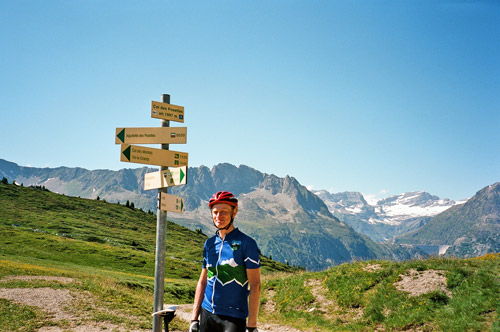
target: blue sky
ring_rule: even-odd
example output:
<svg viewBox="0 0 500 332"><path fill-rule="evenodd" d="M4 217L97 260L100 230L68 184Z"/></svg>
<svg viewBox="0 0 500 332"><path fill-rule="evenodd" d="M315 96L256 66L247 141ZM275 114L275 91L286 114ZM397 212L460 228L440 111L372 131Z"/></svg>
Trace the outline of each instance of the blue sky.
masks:
<svg viewBox="0 0 500 332"><path fill-rule="evenodd" d="M303 185L334 192L357 191L382 197L409 191L424 190L441 197L458 200L469 197L485 186L500 181L500 1L128 1L84 0L38 1L8 0L2 2L0 14L0 106L3 126L0 132L0 157L23 166L44 167L64 166L103 169L137 168L144 165L119 162L120 149L114 142L115 127L160 127L160 120L150 118L150 103L165 93L171 94L171 103L185 106L185 123L171 125L188 127L188 144L171 146L172 150L188 152L190 166L211 166L224 162L247 165L265 173L294 176Z"/></svg>

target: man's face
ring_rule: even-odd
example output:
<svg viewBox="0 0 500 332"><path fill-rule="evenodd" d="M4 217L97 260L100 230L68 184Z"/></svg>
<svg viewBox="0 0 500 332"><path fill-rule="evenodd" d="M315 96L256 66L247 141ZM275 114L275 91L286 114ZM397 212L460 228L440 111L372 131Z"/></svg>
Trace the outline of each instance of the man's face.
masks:
<svg viewBox="0 0 500 332"><path fill-rule="evenodd" d="M234 213L233 211L233 207L228 204L220 203L213 205L213 206L211 211L213 220L214 223L217 228L223 228L227 226L230 222L232 217L233 217L233 219L236 214L236 208L234 208Z"/></svg>

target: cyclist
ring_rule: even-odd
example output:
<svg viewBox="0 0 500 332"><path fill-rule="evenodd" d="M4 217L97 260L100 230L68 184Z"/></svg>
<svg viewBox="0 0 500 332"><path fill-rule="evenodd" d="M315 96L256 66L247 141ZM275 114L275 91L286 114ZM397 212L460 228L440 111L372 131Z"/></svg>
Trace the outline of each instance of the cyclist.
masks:
<svg viewBox="0 0 500 332"><path fill-rule="evenodd" d="M196 290L191 323L190 332L257 332L257 319L260 297L260 265L259 250L254 239L246 235L232 224L238 211L238 200L231 192L221 191L213 195L209 202L213 224L217 229L216 235L206 240L203 252L203 262L202 269Z"/></svg>

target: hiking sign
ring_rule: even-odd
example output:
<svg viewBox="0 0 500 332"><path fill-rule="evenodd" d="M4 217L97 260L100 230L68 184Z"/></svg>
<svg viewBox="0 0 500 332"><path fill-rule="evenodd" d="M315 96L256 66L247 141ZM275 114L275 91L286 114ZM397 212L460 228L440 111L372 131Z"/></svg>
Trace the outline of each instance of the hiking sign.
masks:
<svg viewBox="0 0 500 332"><path fill-rule="evenodd" d="M182 106L174 105L160 102L152 101L151 106L151 118L157 118L165 120L180 122L184 123L184 107Z"/></svg>
<svg viewBox="0 0 500 332"><path fill-rule="evenodd" d="M153 127L151 128L116 128L115 144L185 144L187 141L187 127Z"/></svg>
<svg viewBox="0 0 500 332"><path fill-rule="evenodd" d="M162 192L160 194L160 210L165 211L180 213L183 213L184 209L184 202L183 198L173 195Z"/></svg>
<svg viewBox="0 0 500 332"><path fill-rule="evenodd" d="M173 167L188 166L188 153L169 150L152 148L125 144L121 144L121 149L120 160L126 162L138 163L168 167Z"/></svg>
<svg viewBox="0 0 500 332"><path fill-rule="evenodd" d="M158 189L160 188L171 187L181 185L185 185L187 181L187 167L185 166L175 168L170 168L166 170L158 171L159 172L146 173L144 177L144 190Z"/></svg>

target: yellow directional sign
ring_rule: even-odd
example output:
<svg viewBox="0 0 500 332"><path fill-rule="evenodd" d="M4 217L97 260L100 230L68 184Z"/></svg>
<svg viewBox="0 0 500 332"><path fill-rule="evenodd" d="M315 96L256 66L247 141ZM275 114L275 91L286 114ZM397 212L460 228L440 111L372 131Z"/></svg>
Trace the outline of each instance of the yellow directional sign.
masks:
<svg viewBox="0 0 500 332"><path fill-rule="evenodd" d="M153 101L152 100L151 111L151 117L179 122L184 122L184 107L182 106L175 105Z"/></svg>
<svg viewBox="0 0 500 332"><path fill-rule="evenodd" d="M115 144L185 144L187 140L187 127L154 127L152 128L116 128Z"/></svg>
<svg viewBox="0 0 500 332"><path fill-rule="evenodd" d="M138 163L168 167L173 167L188 166L188 153L169 150L152 148L125 144L121 144L121 149L120 160L126 162Z"/></svg>
<svg viewBox="0 0 500 332"><path fill-rule="evenodd" d="M160 195L160 210L163 211L168 211L172 212L183 213L184 209L184 202L183 198L161 192Z"/></svg>
<svg viewBox="0 0 500 332"><path fill-rule="evenodd" d="M162 188L175 186L182 185L186 184L187 178L187 166L182 166L184 167L172 168L165 170L150 173L146 173L144 179L144 190L158 189Z"/></svg>

